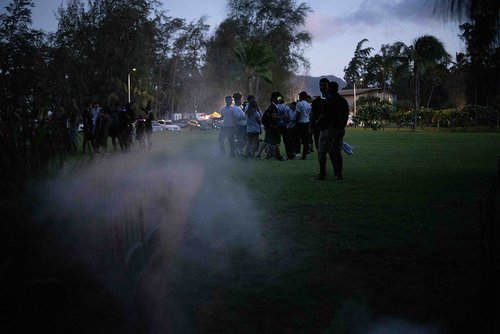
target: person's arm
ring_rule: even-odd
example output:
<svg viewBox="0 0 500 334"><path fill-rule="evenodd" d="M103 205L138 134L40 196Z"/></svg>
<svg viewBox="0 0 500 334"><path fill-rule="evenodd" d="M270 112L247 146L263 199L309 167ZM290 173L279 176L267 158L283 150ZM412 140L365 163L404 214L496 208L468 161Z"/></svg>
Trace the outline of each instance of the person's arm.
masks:
<svg viewBox="0 0 500 334"><path fill-rule="evenodd" d="M295 111L296 115L295 120L297 123L300 119L302 114L302 108L303 104L301 102L303 101L299 101L299 103L297 103Z"/></svg>
<svg viewBox="0 0 500 334"><path fill-rule="evenodd" d="M315 128L316 124L316 120L318 116L318 109L317 102L313 101L311 108L310 118L309 129L309 133L312 134L314 133Z"/></svg>

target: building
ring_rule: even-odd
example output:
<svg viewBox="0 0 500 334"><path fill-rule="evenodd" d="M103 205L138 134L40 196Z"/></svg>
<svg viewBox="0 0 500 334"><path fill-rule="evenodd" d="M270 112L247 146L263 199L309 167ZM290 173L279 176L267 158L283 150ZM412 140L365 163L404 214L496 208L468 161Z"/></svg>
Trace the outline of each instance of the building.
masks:
<svg viewBox="0 0 500 334"><path fill-rule="evenodd" d="M394 92L390 88L386 87L385 90L385 94L383 88L360 88L356 89L356 100L363 96L366 97L371 96L378 97L382 100L386 100L391 103L395 103L397 101L397 97ZM349 105L351 113L355 114L354 113L354 89L343 89L338 92L342 96L346 99Z"/></svg>

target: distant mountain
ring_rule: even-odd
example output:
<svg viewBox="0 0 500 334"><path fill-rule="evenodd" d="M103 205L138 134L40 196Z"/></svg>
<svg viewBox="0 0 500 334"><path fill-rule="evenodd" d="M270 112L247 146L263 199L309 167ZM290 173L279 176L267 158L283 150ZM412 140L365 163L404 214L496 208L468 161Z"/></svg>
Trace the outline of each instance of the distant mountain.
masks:
<svg viewBox="0 0 500 334"><path fill-rule="evenodd" d="M343 80L333 75L328 75L317 77L306 76L300 75L296 75L294 79L294 86L297 94L301 91L306 91L309 95L314 96L320 96L319 85L319 80L324 77L331 81L336 81L339 85L339 90L346 86L346 82Z"/></svg>

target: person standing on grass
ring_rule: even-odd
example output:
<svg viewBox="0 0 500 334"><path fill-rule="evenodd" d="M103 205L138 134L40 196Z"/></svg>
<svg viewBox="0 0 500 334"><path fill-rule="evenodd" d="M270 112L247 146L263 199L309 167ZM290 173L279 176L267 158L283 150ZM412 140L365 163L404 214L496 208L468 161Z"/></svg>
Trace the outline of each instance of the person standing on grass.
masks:
<svg viewBox="0 0 500 334"><path fill-rule="evenodd" d="M326 78L322 78L319 83L321 95L313 100L311 109L309 133L313 135L317 151L318 151L319 173L316 177L312 178L312 180L325 180L326 176L326 154L331 151L330 146L331 143L328 141L330 137L329 125L329 116L331 116L327 109L327 101L329 89L329 80ZM321 137L324 140L321 142Z"/></svg>
<svg viewBox="0 0 500 334"><path fill-rule="evenodd" d="M237 112L232 104L233 100L232 96L226 96L225 101L226 105L220 110L221 117L223 121L223 124L219 131L219 135L218 142L221 154L225 156L225 140L227 139L229 145L230 151L230 157L235 158L235 142L234 140L236 123L239 117L239 113Z"/></svg>
<svg viewBox="0 0 500 334"><path fill-rule="evenodd" d="M286 130L288 139L289 147L287 153L288 159L298 159L300 156L300 143L297 131L297 123L296 102L294 101L287 106L287 114L286 116L288 121Z"/></svg>
<svg viewBox="0 0 500 334"><path fill-rule="evenodd" d="M243 110L242 101L242 94L239 92L235 92L232 96L234 100L234 106L235 110L239 115L238 119L236 122L236 132L235 134L237 142L237 146L236 149L239 155L243 155L243 151L247 143L247 123L246 116Z"/></svg>
<svg viewBox="0 0 500 334"><path fill-rule="evenodd" d="M262 123L265 129L265 134L264 141L268 146L272 148L272 154L276 159L281 161L285 160L281 155L279 148L280 140L280 132L276 124L278 117L278 110L277 106L278 100L281 96L281 93L277 91L271 93L270 103L269 107L264 111L262 118Z"/></svg>
<svg viewBox="0 0 500 334"><path fill-rule="evenodd" d="M254 157L257 149L258 144L259 136L261 132L261 113L259 110L257 102L253 96L248 96L248 104L245 111L246 115L247 123L247 130L246 128L247 136L247 142L246 157Z"/></svg>
<svg viewBox="0 0 500 334"><path fill-rule="evenodd" d="M285 156L282 160L284 161L289 159L293 159L293 153L290 146L288 128L288 121L289 107L285 103L283 96L279 96L276 104L278 112L275 124L278 129L284 145L285 151Z"/></svg>
<svg viewBox="0 0 500 334"><path fill-rule="evenodd" d="M296 106L295 110L297 115L297 135L300 141L298 149L300 152L300 144L302 144L302 154L301 159L305 160L307 155L309 152L309 127L311 108L310 104L307 100L308 95L306 91L299 92L299 101Z"/></svg>
<svg viewBox="0 0 500 334"><path fill-rule="evenodd" d="M333 166L334 174L336 180L342 180L343 176L342 172L343 168L343 160L341 152L343 144L343 140L345 133L345 128L347 124L349 115L349 107L345 98L341 96L338 92L339 87L337 82L330 82L329 85L328 110L333 112L331 121L332 151L330 154L330 159Z"/></svg>

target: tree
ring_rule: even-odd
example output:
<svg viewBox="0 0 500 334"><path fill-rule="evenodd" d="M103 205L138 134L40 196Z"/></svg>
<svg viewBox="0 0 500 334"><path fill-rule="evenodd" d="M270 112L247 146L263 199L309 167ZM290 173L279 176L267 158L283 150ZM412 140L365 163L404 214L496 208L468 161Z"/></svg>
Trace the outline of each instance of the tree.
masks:
<svg viewBox="0 0 500 334"><path fill-rule="evenodd" d="M291 89L291 77L302 68L308 68L308 63L304 55L305 48L309 46L311 41L311 35L304 28L307 16L311 9L306 3L297 4L296 0L281 0L273 1L259 0L255 1L247 0L228 0L228 7L229 11L227 19L222 22L216 31L214 38L210 40L207 56L207 68L212 75L218 75L221 85L220 90L242 90L238 87L248 87L248 80L245 66L242 67L234 50L241 43L245 44L258 42L266 45L271 48L276 58L276 62L269 65L276 88L284 93ZM259 90L253 93L260 96L267 95L275 88L270 84L259 86L260 77L256 76L255 88Z"/></svg>
<svg viewBox="0 0 500 334"><path fill-rule="evenodd" d="M429 35L424 35L415 39L410 47L401 42L395 42L394 47L399 51L399 55L397 58L398 65L401 69L399 71L409 70L412 75L413 86L414 90L415 112L415 120L413 128L414 132L416 130L417 114L421 104L421 83L423 78L430 73L430 70L439 66L440 65L448 65L450 57L449 54L445 51L443 43L433 36Z"/></svg>
<svg viewBox="0 0 500 334"><path fill-rule="evenodd" d="M0 112L34 112L34 108L43 100L45 89L41 79L46 68L46 58L45 37L42 32L32 29L31 10L34 5L32 0L14 0L6 7L6 13L0 15Z"/></svg>
<svg viewBox="0 0 500 334"><path fill-rule="evenodd" d="M367 67L369 66L369 56L373 49L372 47L363 48L363 46L369 39L363 39L358 43L353 56L347 67L344 68L344 79L347 83L346 88L352 88L355 82L356 83L364 76L367 71Z"/></svg>
<svg viewBox="0 0 500 334"><path fill-rule="evenodd" d="M468 94L467 99L469 103L488 105L493 104L500 94L500 84L498 80L500 73L500 2L496 0L435 0L436 13L440 14L446 17L451 17L468 18L469 22L465 23L460 26L462 33L461 37L467 45L467 55L470 59L470 65L468 75L466 82L468 86L466 90Z"/></svg>
<svg viewBox="0 0 500 334"><path fill-rule="evenodd" d="M277 60L272 49L269 45L263 43L256 40L251 40L247 43L239 42L235 48L235 52L238 59L245 68L248 81L248 93L253 95L254 93L258 91L258 87L254 87L254 83L258 76L266 82L274 86L270 65L274 64Z"/></svg>
<svg viewBox="0 0 500 334"><path fill-rule="evenodd" d="M470 63L468 58L465 54L461 53L456 53L455 57L455 61L451 61L451 66L449 69L449 74L447 82L448 91L450 92L450 98L453 106L461 106L465 105L466 101L465 97L467 92L465 90L466 84L465 80L470 70Z"/></svg>

